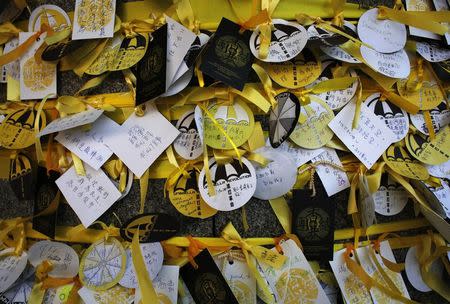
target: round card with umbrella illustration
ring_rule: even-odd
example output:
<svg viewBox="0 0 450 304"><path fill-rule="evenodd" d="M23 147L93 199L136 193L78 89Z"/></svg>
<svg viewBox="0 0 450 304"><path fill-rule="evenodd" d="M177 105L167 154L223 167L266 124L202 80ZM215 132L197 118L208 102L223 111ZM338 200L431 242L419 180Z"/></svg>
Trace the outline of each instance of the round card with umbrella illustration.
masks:
<svg viewBox="0 0 450 304"><path fill-rule="evenodd" d="M438 106L430 110L429 111L433 128L436 133L442 128L449 124L450 124L450 110L447 105L445 101L442 101ZM416 114L409 114L412 123L419 131L426 135L429 135L429 131L425 121L424 114L422 111Z"/></svg>
<svg viewBox="0 0 450 304"><path fill-rule="evenodd" d="M108 239L102 239L92 244L83 254L80 265L79 277L84 286L93 290L106 290L112 287L118 283L124 274L126 265L126 256L125 251L121 243L115 238L110 238Z"/></svg>
<svg viewBox="0 0 450 304"><path fill-rule="evenodd" d="M307 48L304 48L301 53L294 58L284 62L278 63L264 63L263 66L266 71L269 75L271 79L281 86L287 88L294 89L306 86L316 80L320 76L321 70L321 62L313 52Z"/></svg>
<svg viewBox="0 0 450 304"><path fill-rule="evenodd" d="M317 149L327 144L332 139L334 132L327 126L334 117L334 113L323 100L313 95L310 95L310 103L301 108L300 119L304 118L305 122L302 123L298 122L294 130L290 136L290 139L299 146L308 149Z"/></svg>
<svg viewBox="0 0 450 304"><path fill-rule="evenodd" d="M323 44L331 47L338 46L348 41L348 38L340 34L331 32L314 25L308 26L309 43L314 44ZM356 26L351 23L345 20L342 27L341 27L335 25L331 25L338 30L352 37L357 38L356 30Z"/></svg>
<svg viewBox="0 0 450 304"><path fill-rule="evenodd" d="M375 204L375 212L382 215L386 216L390 216L395 215L399 213L403 210L406 205L408 201L408 194L404 188L393 180L388 173L384 173L381 178L380 187L373 195Z"/></svg>
<svg viewBox="0 0 450 304"><path fill-rule="evenodd" d="M276 103L275 107L272 107L270 111L269 122L269 138L271 146L275 148L279 147L289 136L293 131L297 123L300 113L300 103L297 97L292 93L286 91L279 94L275 96Z"/></svg>
<svg viewBox="0 0 450 304"><path fill-rule="evenodd" d="M445 99L437 80L432 71L427 65L423 65L423 78L419 80L418 69L412 65L409 76L402 79L397 82L397 88L400 95L419 107L420 110L431 110L439 105ZM411 83L416 85L412 86Z"/></svg>
<svg viewBox="0 0 450 304"><path fill-rule="evenodd" d="M252 197L256 189L256 177L255 170L251 163L246 159L241 156L241 162L237 159L233 159L229 162L224 164L218 163L213 157L209 161L209 170L216 195L210 196L208 192L208 185L205 168L203 168L199 177L199 185L200 193L205 202L213 208L222 211L229 211L237 209L246 204Z"/></svg>
<svg viewBox="0 0 450 304"><path fill-rule="evenodd" d="M192 160L197 158L203 153L202 145L199 134L195 119L194 109L192 108L184 113L178 121L176 127L180 131L180 135L176 138L173 144L176 152L183 158L187 160Z"/></svg>
<svg viewBox="0 0 450 304"><path fill-rule="evenodd" d="M255 57L267 62L283 62L295 57L300 53L305 46L308 40L307 32L305 28L297 23L290 22L280 19L273 19L272 22L271 41L269 47L267 58L261 58L259 54L261 43L261 34L258 28L253 32L250 38L250 49Z"/></svg>
<svg viewBox="0 0 450 304"><path fill-rule="evenodd" d="M254 128L254 118L253 113L241 97L235 97L235 101L231 104L222 104L218 101L212 103L208 108L209 115L203 115L203 128L205 143L209 146L216 149L232 149L233 145L232 144L223 133L224 131L236 146L240 146L246 142L250 137ZM219 125L222 130L218 127Z"/></svg>
<svg viewBox="0 0 450 304"><path fill-rule="evenodd" d="M397 173L401 175L412 179L425 180L429 178L429 174L425 166L421 163L413 158L404 148L397 144L392 144L394 145L389 146L387 150L383 153L383 160L386 162L387 166Z"/></svg>
<svg viewBox="0 0 450 304"><path fill-rule="evenodd" d="M390 100L383 99L381 93L374 93L368 97L364 102L381 120L383 120L388 128L393 131L398 142L402 139L407 135L409 128L409 121L407 113L402 109L389 101Z"/></svg>
<svg viewBox="0 0 450 304"><path fill-rule="evenodd" d="M431 139L428 137L418 132L408 134L405 140L407 149L412 156L425 164L432 165L438 165L447 162L450 158L450 126L447 126L437 133L435 138Z"/></svg>
<svg viewBox="0 0 450 304"><path fill-rule="evenodd" d="M7 149L22 149L30 146L35 143L35 130L34 130L37 113L33 108L24 108L10 113L3 121L0 126L0 145ZM46 117L44 111L40 112L39 130L42 130L46 125Z"/></svg>
<svg viewBox="0 0 450 304"><path fill-rule="evenodd" d="M325 101L332 110L336 110L340 109L348 103L354 96L357 90L358 85L358 81L354 81L348 88L341 90L336 90L324 92L316 95L321 99ZM328 59L324 59L322 62L322 72L319 78L307 87L308 88L312 87L317 84L323 81L329 80L334 78L333 73L333 69L340 67L338 63L334 60ZM357 77L356 73L353 69L349 69L345 76L348 77Z"/></svg>
<svg viewBox="0 0 450 304"><path fill-rule="evenodd" d="M181 174L174 186L169 191L169 199L176 209L183 215L191 217L204 219L212 216L216 214L217 210L210 207L203 199L200 194L198 186L198 178L199 172L195 169L188 171L189 177Z"/></svg>

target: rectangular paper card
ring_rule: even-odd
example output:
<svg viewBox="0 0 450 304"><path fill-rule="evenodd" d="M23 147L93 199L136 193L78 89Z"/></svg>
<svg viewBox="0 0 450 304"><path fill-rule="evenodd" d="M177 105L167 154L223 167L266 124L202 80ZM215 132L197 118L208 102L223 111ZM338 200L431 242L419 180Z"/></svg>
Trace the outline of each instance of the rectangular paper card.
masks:
<svg viewBox="0 0 450 304"><path fill-rule="evenodd" d="M351 186L348 179L347 174L343 171L332 167L332 166L322 164L317 166L316 170L328 195L331 196ZM338 166L343 166L335 150L330 148L324 147L322 153L315 157L311 159L312 164L313 163L321 161L326 161L334 164Z"/></svg>
<svg viewBox="0 0 450 304"><path fill-rule="evenodd" d="M229 252L234 254L230 257L225 257L220 260L222 274L233 292L239 303L257 304L256 289L256 279L252 274L247 264L244 256L241 250L234 250Z"/></svg>
<svg viewBox="0 0 450 304"><path fill-rule="evenodd" d="M287 259L283 266L278 270L266 264L261 263L260 265L264 272L264 275L270 286L275 293L276 299L276 303L298 303L300 297L305 302L326 304L330 302L315 275L308 261L298 246L294 241L289 239L280 243L284 255ZM276 251L276 247L271 250Z"/></svg>
<svg viewBox="0 0 450 304"><path fill-rule="evenodd" d="M177 80L175 77L182 63L185 56L189 50L190 47L196 38L195 34L185 27L171 18L166 16L166 21L168 26L167 39L167 47L166 70L166 90ZM186 68L180 76L189 70L185 64Z"/></svg>
<svg viewBox="0 0 450 304"><path fill-rule="evenodd" d="M97 170L111 157L113 153L104 142L104 137L113 132L120 126L112 120L105 116L102 116L94 122L90 130L86 131L79 127L59 132L55 139L68 149L79 157L83 161L96 170Z"/></svg>
<svg viewBox="0 0 450 304"><path fill-rule="evenodd" d="M436 11L446 11L450 10L450 2L449 2L445 0L433 0L433 3ZM446 32L444 36L447 45L450 45L450 33ZM446 23L447 27L450 23Z"/></svg>
<svg viewBox="0 0 450 304"><path fill-rule="evenodd" d="M163 265L157 276L153 282L153 285L156 292L161 303L168 304L177 304L178 286L179 271L180 267L178 266L171 266Z"/></svg>
<svg viewBox="0 0 450 304"><path fill-rule="evenodd" d="M143 58L139 62L136 67L137 84L136 85L136 106L158 97L166 91L166 78L167 72L166 68L168 36L168 24L163 25L151 34L153 38L149 43L147 50Z"/></svg>
<svg viewBox="0 0 450 304"><path fill-rule="evenodd" d="M54 120L43 129L38 135L39 137L53 133L62 131L77 127L91 123L92 123L100 117L104 110L90 109L91 110L84 111L79 113L64 117L60 118Z"/></svg>
<svg viewBox="0 0 450 304"><path fill-rule="evenodd" d="M108 146L126 165L139 179L147 169L165 150L175 139L179 135L179 131L161 114L153 104L147 103L144 116L140 117L133 113L117 131L113 136L108 136L104 138L105 142ZM160 136L161 130L164 130L164 136Z"/></svg>
<svg viewBox="0 0 450 304"><path fill-rule="evenodd" d="M207 248L200 253L194 259L199 268L195 269L190 263L188 263L180 269L180 274L187 286L193 298L196 303L218 303L218 302L230 304L239 304L239 303L232 292L227 282L222 275Z"/></svg>
<svg viewBox="0 0 450 304"><path fill-rule="evenodd" d="M406 8L407 11L434 11L432 0L405 0ZM409 34L412 36L423 38L436 40L440 40L441 36L437 34L421 29L415 27L409 26Z"/></svg>
<svg viewBox="0 0 450 304"><path fill-rule="evenodd" d="M60 174L53 170L49 172L49 175L47 175L47 169L44 167L38 166L37 171L37 181L34 205L33 215L36 215L44 210L51 204L57 193L58 189L57 185L55 183L56 179L59 178ZM58 212L57 211L52 214L37 217L33 217L32 221L32 225L33 229L51 238L55 238L55 233L57 217Z"/></svg>
<svg viewBox="0 0 450 304"><path fill-rule="evenodd" d="M56 180L56 183L69 204L75 212L84 226L88 227L96 220L120 198L121 194L119 191L108 177L102 170L95 170L87 165L84 165L86 176L77 175L74 167L73 166L63 174L60 178Z"/></svg>
<svg viewBox="0 0 450 304"><path fill-rule="evenodd" d="M372 249L367 246L357 248L357 254L360 264L365 271L372 277L384 286L390 286L390 282L385 282L380 271L377 269L375 264L372 258L376 258L387 275L404 297L410 299L409 295L404 282L400 273L393 272L384 265L381 257L382 256L395 263L395 259L392 250L389 245L388 241L385 241L380 244L380 250L381 256L374 251L373 252L374 256L371 257L370 252ZM372 288L370 292L374 304L385 303L400 303L395 300L388 297L383 293L376 288Z"/></svg>
<svg viewBox="0 0 450 304"><path fill-rule="evenodd" d="M250 72L253 61L253 57L249 47L250 31L240 32L241 27L237 24L223 17L214 35L209 41L200 66L200 70L209 76L226 84L238 90L242 90Z"/></svg>
<svg viewBox="0 0 450 304"><path fill-rule="evenodd" d="M350 304L368 303L372 303L371 296L369 292L362 282L349 270L345 263L344 256L346 253L346 249L342 249L342 250L335 252L332 261L330 261L330 265L345 301L345 303ZM355 261L355 255L351 258Z"/></svg>
<svg viewBox="0 0 450 304"><path fill-rule="evenodd" d="M386 125L383 121L378 118L365 104L361 104L361 109L359 122L357 128L353 129L352 126L356 105L354 102L350 102L343 108L329 124L329 126L338 137L357 158L358 158L369 170L392 142L396 141L394 134Z"/></svg>
<svg viewBox="0 0 450 304"><path fill-rule="evenodd" d="M107 38L113 37L114 29L116 6L116 0L76 0L75 4L72 36L72 40Z"/></svg>
<svg viewBox="0 0 450 304"><path fill-rule="evenodd" d="M293 232L298 236L302 243L304 253L308 259L317 260L330 260L333 254L334 232L334 226L335 212L336 206L333 197L328 197L324 190L318 188L315 196L311 196L313 191L308 189L300 190L294 190L293 195L293 203L294 207L292 228Z"/></svg>
<svg viewBox="0 0 450 304"><path fill-rule="evenodd" d="M24 53L20 59L20 96L21 100L37 99L41 99L49 95L53 97L57 95L57 69L56 64L44 61L38 63L35 59L34 56L38 48L42 45L47 34L43 33L29 49ZM19 32L19 43L21 44L36 33L31 32Z"/></svg>
<svg viewBox="0 0 450 304"><path fill-rule="evenodd" d="M18 82L20 79L20 60L18 59L14 61L7 64L2 67L2 83L4 78L5 82L6 82L8 74L13 80L14 80ZM3 54L6 54L10 52L16 48L19 44L19 39L17 38L13 38L5 44L3 52Z"/></svg>

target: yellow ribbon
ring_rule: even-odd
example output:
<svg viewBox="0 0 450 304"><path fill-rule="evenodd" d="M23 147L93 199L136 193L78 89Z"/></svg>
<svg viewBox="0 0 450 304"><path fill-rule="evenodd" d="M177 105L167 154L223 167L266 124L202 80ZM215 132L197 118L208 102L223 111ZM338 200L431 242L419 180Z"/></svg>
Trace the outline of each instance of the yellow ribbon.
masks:
<svg viewBox="0 0 450 304"><path fill-rule="evenodd" d="M134 37L138 34L146 34L151 33L161 26L165 23L165 16L161 16L157 18L150 18L142 20L138 19L135 19L129 22L125 22L121 23L121 29L127 38L131 38L129 37Z"/></svg>
<svg viewBox="0 0 450 304"><path fill-rule="evenodd" d="M141 294L142 299L142 303L158 303L158 299L157 295L150 278L146 267L139 243L139 226L136 233L134 234L131 246L132 260L138 282L139 287Z"/></svg>
<svg viewBox="0 0 450 304"><path fill-rule="evenodd" d="M13 38L18 37L20 30L14 26L11 22L6 22L0 25L0 45L4 44Z"/></svg>
<svg viewBox="0 0 450 304"><path fill-rule="evenodd" d="M391 9L381 5L378 9L378 19L389 19L406 25L411 26L425 30L436 34L443 35L449 31L448 26L440 22L448 22L450 19L450 11L407 11L395 9Z"/></svg>
<svg viewBox="0 0 450 304"><path fill-rule="evenodd" d="M139 180L140 182L140 208L139 212L141 215L144 211L146 198L147 194L149 177L149 168L147 168L147 169L144 173Z"/></svg>
<svg viewBox="0 0 450 304"><path fill-rule="evenodd" d="M256 267L254 260L250 260L249 252L260 262L265 263L277 269L281 267L286 261L286 257L276 252L260 246L250 244L240 237L238 232L230 222L224 229L222 233L222 237L227 241L232 244L241 248L244 254L246 261L251 272L255 278L259 287L260 287L264 298L267 299L272 299L273 297L270 292L266 282L262 277Z"/></svg>

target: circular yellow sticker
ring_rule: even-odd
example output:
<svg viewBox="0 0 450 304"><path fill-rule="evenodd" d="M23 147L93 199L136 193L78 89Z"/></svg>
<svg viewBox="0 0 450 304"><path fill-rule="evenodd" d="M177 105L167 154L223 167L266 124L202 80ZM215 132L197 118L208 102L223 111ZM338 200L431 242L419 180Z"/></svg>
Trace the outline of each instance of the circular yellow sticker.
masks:
<svg viewBox="0 0 450 304"><path fill-rule="evenodd" d="M1 124L0 127L0 145L5 148L10 149L22 149L30 146L35 143L35 136L34 123L37 113L34 109L29 108L15 111L7 116ZM40 115L40 119L39 130L42 130L46 125L46 117L44 112L42 111Z"/></svg>
<svg viewBox="0 0 450 304"><path fill-rule="evenodd" d="M233 142L238 147L245 143L250 137L254 128L254 118L253 113L251 110L242 99L243 98L237 96L234 103L230 105L223 105L218 102L214 102L208 107L208 111L215 121L212 120L210 116L205 113L204 116L203 129L205 143L209 146L216 149L233 149L232 145L222 131L224 131ZM221 131L218 126L222 127Z"/></svg>
<svg viewBox="0 0 450 304"><path fill-rule="evenodd" d="M283 272L277 281L275 286L279 295L282 300L281 303L288 304L292 304L299 303L299 299L302 299L302 303L306 303L311 304L316 303L318 296L319 292L315 281L315 277L310 274L307 270L297 268L293 268L289 270L284 272Z"/></svg>
<svg viewBox="0 0 450 304"><path fill-rule="evenodd" d="M387 150L383 153L383 158L386 163L392 170L401 175L410 178L420 180L425 180L429 178L429 174L426 168L419 162L413 159L403 147L398 146L394 145L389 146Z"/></svg>
<svg viewBox="0 0 450 304"><path fill-rule="evenodd" d="M430 110L438 106L444 99L443 93L442 92L435 77L428 67L429 66L423 66L423 79L422 86L417 90L409 89L408 91L407 85L408 79L417 79L417 68L412 68L410 73L409 78L399 80L397 83L397 87L400 95L408 100L418 106L420 110Z"/></svg>
<svg viewBox="0 0 450 304"><path fill-rule="evenodd" d="M126 268L126 253L121 243L115 238L109 238L108 240L102 239L92 244L84 253L81 260L79 274L80 280L87 288L98 291L106 290L116 285L122 277Z"/></svg>
<svg viewBox="0 0 450 304"><path fill-rule="evenodd" d="M327 144L332 138L334 133L328 126L329 122L334 118L334 113L324 101L315 96L311 95L310 98L310 103L302 107L299 120L307 120L302 123L298 122L294 130L290 135L290 139L299 146L308 149L317 149Z"/></svg>
<svg viewBox="0 0 450 304"><path fill-rule="evenodd" d="M178 211L185 216L204 219L212 216L216 214L217 210L210 207L201 197L198 187L198 173L195 169L193 169L189 171L188 170L189 176L188 178L181 174L173 188L169 190L169 198L171 202Z"/></svg>
<svg viewBox="0 0 450 304"><path fill-rule="evenodd" d="M303 87L312 83L321 75L321 62L310 49L304 48L301 53L294 58L288 61L277 63L264 63L263 66L272 80L284 87L292 89Z"/></svg>
<svg viewBox="0 0 450 304"><path fill-rule="evenodd" d="M447 126L438 132L433 140L431 140L426 136L418 132L413 134L408 134L405 140L407 149L411 155L420 161L426 164L431 165L438 165L447 162L450 158L450 128L447 124Z"/></svg>
<svg viewBox="0 0 450 304"><path fill-rule="evenodd" d="M40 6L33 10L30 16L28 24L28 32L36 32L40 30L43 22L51 27L54 31L58 31L65 28L69 27L71 25L70 18L64 10L59 7L55 5L46 4Z"/></svg>

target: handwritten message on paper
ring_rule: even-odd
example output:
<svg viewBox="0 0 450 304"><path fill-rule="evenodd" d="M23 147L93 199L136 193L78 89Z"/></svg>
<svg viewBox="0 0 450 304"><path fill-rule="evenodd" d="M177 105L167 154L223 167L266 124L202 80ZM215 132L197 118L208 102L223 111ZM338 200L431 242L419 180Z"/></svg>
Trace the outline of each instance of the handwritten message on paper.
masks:
<svg viewBox="0 0 450 304"><path fill-rule="evenodd" d="M106 133L111 131L119 126L112 120L105 116L101 116L92 126L91 130L85 131L80 128L76 128L59 132L55 139L94 169L97 170L111 157L113 153L106 145L103 137L108 135Z"/></svg>
<svg viewBox="0 0 450 304"><path fill-rule="evenodd" d="M360 119L357 128L353 129L352 124L356 106L355 102L351 102L345 106L329 124L329 126L338 137L347 147L367 168L371 168L378 159L391 143L395 141L395 136L391 130L386 126L384 122L378 119L378 117L363 104L361 106Z"/></svg>
<svg viewBox="0 0 450 304"><path fill-rule="evenodd" d="M328 196L331 196L351 186L347 176L345 172L328 165L318 165L316 171L323 184ZM324 147L322 153L315 157L311 160L313 163L321 161L326 161L334 164L339 166L343 166L342 165L338 156L335 150L330 148Z"/></svg>
<svg viewBox="0 0 450 304"><path fill-rule="evenodd" d="M86 111L85 111L72 115L57 119L53 121L44 128L38 135L39 137L53 133L66 130L88 124L93 122L98 119L103 112L103 110L91 109Z"/></svg>
<svg viewBox="0 0 450 304"><path fill-rule="evenodd" d="M157 110L155 106L151 104L147 104L145 116L140 117L132 114L123 125L112 135L104 138L105 142L108 146L126 165L139 179L147 169L159 156L179 135L179 131ZM164 130L164 136L161 136L161 130Z"/></svg>
<svg viewBox="0 0 450 304"><path fill-rule="evenodd" d="M86 176L78 176L73 166L63 174L56 182L57 185L69 204L75 212L84 226L88 227L96 220L118 200L121 194L104 172L101 170L95 170L89 166L85 165Z"/></svg>
<svg viewBox="0 0 450 304"><path fill-rule="evenodd" d="M106 38L113 37L114 32L114 28L116 5L116 0L76 0L75 5L73 25L72 38L74 40L87 39Z"/></svg>

